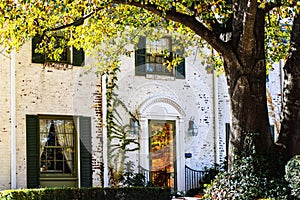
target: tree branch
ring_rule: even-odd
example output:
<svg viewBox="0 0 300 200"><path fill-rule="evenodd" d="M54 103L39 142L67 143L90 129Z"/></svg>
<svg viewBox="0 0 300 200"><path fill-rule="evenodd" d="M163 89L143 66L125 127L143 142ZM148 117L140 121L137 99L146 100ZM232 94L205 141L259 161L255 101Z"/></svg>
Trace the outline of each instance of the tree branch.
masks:
<svg viewBox="0 0 300 200"><path fill-rule="evenodd" d="M230 51L231 47L228 43L222 41L219 37L219 35L214 32L210 30L194 16L192 16L178 12L174 9L172 10L168 10L164 11L157 8L159 7L154 4L149 3L145 4L140 2L133 1L119 0L112 0L112 3L121 4L125 4L134 6L142 8L161 17L171 21L178 22L188 27L192 30L199 36L205 40L209 44L217 51L221 54L223 54L226 52ZM219 27L220 29L223 27Z"/></svg>
<svg viewBox="0 0 300 200"><path fill-rule="evenodd" d="M85 20L89 18L99 11L105 8L108 4L102 4L102 7L98 7L94 9L94 10L89 13L85 15L80 18L77 19L73 22L72 23L63 25L55 28L51 28L45 31L56 31L64 29L70 27L75 26L79 26L83 24Z"/></svg>
<svg viewBox="0 0 300 200"><path fill-rule="evenodd" d="M83 24L86 19L90 17L98 11L96 10L95 10L90 13L80 18L69 24L65 24L65 25L50 29L47 31L56 31L64 29L70 27L75 26L79 26Z"/></svg>
<svg viewBox="0 0 300 200"><path fill-rule="evenodd" d="M254 33L255 28L255 23L257 11L257 1L255 0L250 0L248 1L244 1L236 12L241 13L238 15L242 18L238 18L237 20L243 23L242 26L242 32L240 40L239 46L238 48L250 55L254 49L253 48L255 45L256 41Z"/></svg>

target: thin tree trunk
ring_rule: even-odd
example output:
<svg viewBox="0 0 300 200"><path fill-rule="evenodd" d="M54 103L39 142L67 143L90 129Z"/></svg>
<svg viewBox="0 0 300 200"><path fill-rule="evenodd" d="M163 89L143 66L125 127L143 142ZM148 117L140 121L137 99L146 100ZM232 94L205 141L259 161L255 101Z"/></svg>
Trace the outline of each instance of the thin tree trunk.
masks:
<svg viewBox="0 0 300 200"><path fill-rule="evenodd" d="M290 159L292 156L300 154L300 17L299 15L295 17L291 34L291 42L288 59L287 60L284 67L284 91L283 96L281 128L278 141L277 142L283 145L285 149L285 156L286 160Z"/></svg>

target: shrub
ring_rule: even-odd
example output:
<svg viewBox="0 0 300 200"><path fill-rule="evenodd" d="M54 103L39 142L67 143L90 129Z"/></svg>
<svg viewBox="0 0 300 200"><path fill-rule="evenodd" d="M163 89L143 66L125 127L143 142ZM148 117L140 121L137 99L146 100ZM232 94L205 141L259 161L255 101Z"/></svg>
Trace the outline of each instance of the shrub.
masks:
<svg viewBox="0 0 300 200"><path fill-rule="evenodd" d="M146 178L143 174L139 173L134 173L134 165L132 161L128 161L130 162L125 163L125 167L124 172L120 177L121 177L120 182L125 186L132 187L143 187L147 186L146 179Z"/></svg>
<svg viewBox="0 0 300 200"><path fill-rule="evenodd" d="M205 172L206 172L202 178L199 183L201 184L199 185L203 185L211 183L211 181L215 179L216 175L220 173L222 171L224 171L224 168L218 164L214 164L214 166L210 168L204 168Z"/></svg>
<svg viewBox="0 0 300 200"><path fill-rule="evenodd" d="M48 188L32 189L12 190L0 191L0 199L3 200L76 200L126 200L135 200L139 199L148 200L158 200L156 199L165 200L169 200L171 191L167 188L160 188L140 187L132 188Z"/></svg>
<svg viewBox="0 0 300 200"><path fill-rule="evenodd" d="M233 168L230 172L221 172L217 175L215 180L206 188L204 198L213 199L240 199L238 200L247 199L254 199L265 198L278 199L282 200L285 199L289 199L289 188L287 187L287 183L284 179L282 175L277 178L271 178L271 176L274 166L270 166L260 157L256 154L254 145L250 145L250 148L248 152L239 157L236 157ZM251 143L252 136L250 134L248 141Z"/></svg>
<svg viewBox="0 0 300 200"><path fill-rule="evenodd" d="M288 162L285 169L286 173L285 175L285 179L288 183L288 184L291 189L291 194L294 198L299 199L300 199L300 156L298 155L296 156L295 156L289 161Z"/></svg>
<svg viewBox="0 0 300 200"><path fill-rule="evenodd" d="M254 164L253 166L254 159L252 156L241 158L241 160L235 166L233 170L229 172L222 172L217 175L215 180L209 185L205 191L204 198L215 199L254 199L265 198L284 199L288 199L289 190L286 186L287 184L284 179L276 178L278 179L271 179L266 176L263 173L255 171Z"/></svg>

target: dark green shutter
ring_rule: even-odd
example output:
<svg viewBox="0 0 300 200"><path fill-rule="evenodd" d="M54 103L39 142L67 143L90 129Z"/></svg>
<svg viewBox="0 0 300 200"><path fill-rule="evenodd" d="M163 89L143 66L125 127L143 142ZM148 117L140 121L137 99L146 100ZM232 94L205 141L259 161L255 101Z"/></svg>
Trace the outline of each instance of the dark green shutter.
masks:
<svg viewBox="0 0 300 200"><path fill-rule="evenodd" d="M79 118L80 138L80 161L81 187L92 187L92 156L91 151L92 153L91 134L91 118L89 117L81 117Z"/></svg>
<svg viewBox="0 0 300 200"><path fill-rule="evenodd" d="M145 67L146 61L146 37L142 36L141 36L137 45L137 50L135 52L135 74L138 75L145 75L146 73Z"/></svg>
<svg viewBox="0 0 300 200"><path fill-rule="evenodd" d="M26 115L26 134L27 164L27 188L34 188L39 187L39 141L38 120L38 116L34 115Z"/></svg>
<svg viewBox="0 0 300 200"><path fill-rule="evenodd" d="M45 61L45 56L44 54L36 53L35 50L38 44L42 41L41 37L37 36L35 36L34 38L33 36L32 43L32 63L44 63Z"/></svg>
<svg viewBox="0 0 300 200"><path fill-rule="evenodd" d="M73 57L73 61L72 65L77 66L83 66L84 64L85 56L84 52L82 48L80 49L79 50L73 47L72 46Z"/></svg>

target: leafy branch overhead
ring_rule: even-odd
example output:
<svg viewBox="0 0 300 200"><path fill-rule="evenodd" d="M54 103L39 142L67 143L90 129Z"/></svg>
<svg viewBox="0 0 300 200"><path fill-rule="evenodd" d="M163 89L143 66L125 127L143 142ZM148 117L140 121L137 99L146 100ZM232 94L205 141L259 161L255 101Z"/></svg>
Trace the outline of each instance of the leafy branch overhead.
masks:
<svg viewBox="0 0 300 200"><path fill-rule="evenodd" d="M101 1L90 0L68 1L31 1L21 0L19 1L4 1L0 3L0 26L1 44L8 46L9 48L14 47L18 48L31 37L38 35L46 35L50 37L53 31L72 33L71 39L66 43L69 46L73 45L78 48L82 47L86 50L90 50L103 43L109 38L115 38L120 37L120 32L125 32L126 27L146 28L155 27L164 27L171 31L175 30L181 33L186 34L190 37L197 35L203 39L222 55L237 48L244 48L244 50L253 51L250 47L254 36L248 29L253 29L255 21L254 17L257 11L266 13L267 19L268 17L266 30L269 35L267 38L268 46L267 51L276 52L281 55L285 48L277 46L281 44L285 45L284 40L279 38L287 38L288 34L286 30L289 27L287 22L282 21L282 18L290 18L293 16L292 7L298 8L300 2L293 1L289 1L278 3L271 1L249 1L249 6L244 6L248 1L241 1L235 5L228 0L202 1L193 0L179 1L170 1L166 0L156 1L148 1L144 0L138 1L123 0ZM268 53L273 60L276 54ZM243 41L246 45L236 45ZM246 34L239 34L243 32ZM158 15L150 14L154 13Z"/></svg>

